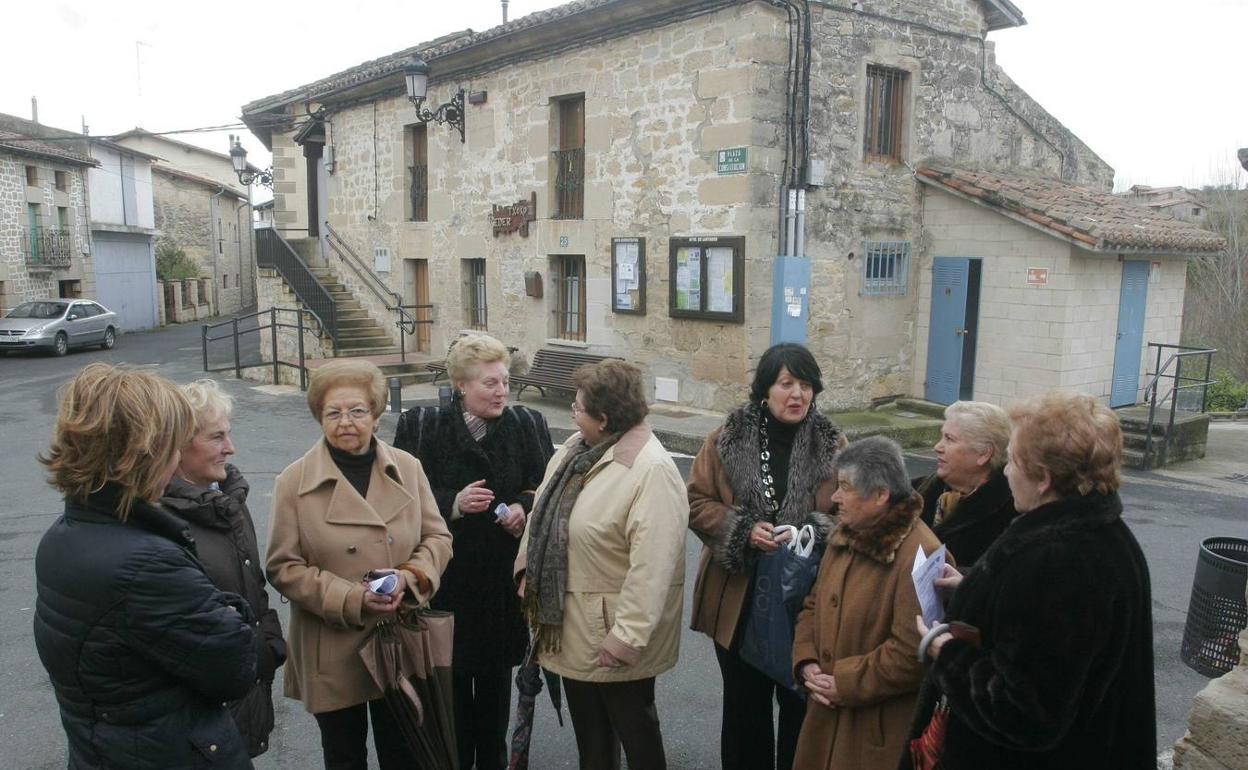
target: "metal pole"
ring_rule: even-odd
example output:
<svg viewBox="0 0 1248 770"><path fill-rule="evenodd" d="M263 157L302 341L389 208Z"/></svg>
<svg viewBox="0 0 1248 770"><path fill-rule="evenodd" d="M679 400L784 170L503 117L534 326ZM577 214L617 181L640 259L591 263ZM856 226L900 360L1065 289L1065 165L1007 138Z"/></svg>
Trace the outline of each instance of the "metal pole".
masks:
<svg viewBox="0 0 1248 770"><path fill-rule="evenodd" d="M402 413L402 398L401 383L399 377L390 377L388 380L391 412L398 413Z"/></svg>
<svg viewBox="0 0 1248 770"><path fill-rule="evenodd" d="M794 255L801 257L805 256L805 237L804 233L806 214L806 193L804 189L797 190L797 204L795 222L795 233L796 242L793 251Z"/></svg>
<svg viewBox="0 0 1248 770"><path fill-rule="evenodd" d="M296 308L298 335L298 348L300 375L300 387L302 391L307 391L307 372L305 362L305 351L303 335L304 335L303 314L305 311L301 308Z"/></svg>
<svg viewBox="0 0 1248 770"><path fill-rule="evenodd" d="M788 203L786 211L786 238L785 243L784 256L792 256L794 251L796 222L797 194L797 189L789 189L787 192L787 199Z"/></svg>
<svg viewBox="0 0 1248 770"><path fill-rule="evenodd" d="M209 328L207 324L203 324L201 328L201 339L203 366L203 371L207 372L209 367L208 362L208 334Z"/></svg>
<svg viewBox="0 0 1248 770"><path fill-rule="evenodd" d="M276 308L272 306L270 310L271 324L271 343L273 367L273 385L279 384L279 367L280 363L278 357L278 336Z"/></svg>
<svg viewBox="0 0 1248 770"><path fill-rule="evenodd" d="M1207 394L1208 384L1210 380L1212 352L1205 352L1206 367L1202 387L1201 411L1202 415L1206 411L1207 405Z"/></svg>
<svg viewBox="0 0 1248 770"><path fill-rule="evenodd" d="M403 313L401 305L396 308L398 312L398 325L400 332L400 355L402 363L406 363L405 350L405 328L402 313Z"/></svg>
<svg viewBox="0 0 1248 770"><path fill-rule="evenodd" d="M241 368L239 342L238 320L236 316L232 321L234 364L235 374L237 379L241 379Z"/></svg>
<svg viewBox="0 0 1248 770"><path fill-rule="evenodd" d="M1168 460L1168 449L1171 442L1178 396L1178 389L1181 383L1181 377L1183 358L1180 354L1177 359L1176 364L1175 384L1171 392L1171 403L1169 421L1164 439L1162 444L1161 465L1164 466Z"/></svg>

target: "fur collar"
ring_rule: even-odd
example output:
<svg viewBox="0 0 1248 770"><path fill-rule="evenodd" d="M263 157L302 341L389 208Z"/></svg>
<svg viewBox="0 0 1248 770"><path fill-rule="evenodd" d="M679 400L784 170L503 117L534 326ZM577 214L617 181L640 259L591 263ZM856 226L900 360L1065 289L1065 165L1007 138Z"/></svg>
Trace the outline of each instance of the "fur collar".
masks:
<svg viewBox="0 0 1248 770"><path fill-rule="evenodd" d="M922 496L912 493L907 499L893 506L874 522L861 530L855 530L840 525L829 537L829 546L848 548L883 564L893 564L897 551L918 520L923 506Z"/></svg>
<svg viewBox="0 0 1248 770"><path fill-rule="evenodd" d="M1043 543L1071 542L1085 537L1088 532L1113 524L1121 519L1122 504L1117 492L1106 495L1094 493L1081 497L1066 498L1049 503L1017 516L1005 532L981 558L991 568L1008 563L1014 555Z"/></svg>
<svg viewBox="0 0 1248 770"><path fill-rule="evenodd" d="M787 491L775 523L801 526L815 507L815 493L820 484L834 476L833 464L840 440L840 430L812 407L807 417L800 425L794 439L789 465ZM758 427L761 407L756 404L746 404L729 415L716 441L716 445L725 474L732 488L735 506L746 511L761 513L769 509L764 496L759 459L759 440Z"/></svg>

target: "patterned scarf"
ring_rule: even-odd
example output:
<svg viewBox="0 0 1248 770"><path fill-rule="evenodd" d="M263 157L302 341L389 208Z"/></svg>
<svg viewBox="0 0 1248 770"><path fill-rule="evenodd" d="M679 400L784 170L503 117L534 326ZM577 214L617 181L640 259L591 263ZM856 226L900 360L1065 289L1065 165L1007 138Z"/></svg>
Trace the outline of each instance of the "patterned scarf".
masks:
<svg viewBox="0 0 1248 770"><path fill-rule="evenodd" d="M583 487L585 475L620 438L616 433L592 448L581 441L571 448L533 508L528 525L529 539L527 552L526 585L523 606L524 614L535 635L535 648L545 652L556 653L560 650L567 576L568 550L568 524L572 510Z"/></svg>

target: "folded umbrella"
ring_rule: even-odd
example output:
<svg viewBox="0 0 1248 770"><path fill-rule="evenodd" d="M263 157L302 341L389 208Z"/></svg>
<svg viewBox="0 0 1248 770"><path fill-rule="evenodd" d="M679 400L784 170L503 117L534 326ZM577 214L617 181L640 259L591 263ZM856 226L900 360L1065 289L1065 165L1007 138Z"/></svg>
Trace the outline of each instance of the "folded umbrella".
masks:
<svg viewBox="0 0 1248 770"><path fill-rule="evenodd" d="M526 657L526 662L518 669L515 680L518 693L515 722L512 735L510 759L507 770L527 770L536 700L543 687L542 680L543 674L547 681L550 695L560 726L564 726L561 708L561 684L558 676L541 668L531 647L530 652Z"/></svg>

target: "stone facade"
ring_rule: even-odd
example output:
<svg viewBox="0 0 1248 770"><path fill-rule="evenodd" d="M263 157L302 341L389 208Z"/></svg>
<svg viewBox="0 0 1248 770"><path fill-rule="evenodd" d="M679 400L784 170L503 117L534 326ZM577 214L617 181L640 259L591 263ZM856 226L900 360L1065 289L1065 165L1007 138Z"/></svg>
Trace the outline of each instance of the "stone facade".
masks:
<svg viewBox="0 0 1248 770"><path fill-rule="evenodd" d="M157 249L167 246L179 248L199 266L200 276L211 279L214 286L211 303L216 311L223 314L237 314L250 304L255 277L252 268L252 238L249 205L246 199L234 190L157 165L153 174L155 221L160 234L156 242Z"/></svg>
<svg viewBox="0 0 1248 770"><path fill-rule="evenodd" d="M0 284L0 313L30 299L60 296L61 281L76 281L75 287L82 297L94 296L94 274L91 268L89 219L84 166L67 164L48 159L11 154L0 149ZM60 229L58 208L67 209L71 259L70 267L37 267L28 264L23 240L29 224L27 206L32 203L40 205L39 226L50 229ZM38 169L39 185L27 186L26 166L34 166ZM59 171L66 175L66 191L56 189L54 174Z"/></svg>
<svg viewBox="0 0 1248 770"><path fill-rule="evenodd" d="M412 106L400 93L330 109L325 139L334 161L328 183L328 220L366 261L379 246L391 251L391 271L383 276L394 291L405 292L404 259L428 260L429 295L436 306L432 348L436 352L465 327L463 259L485 259L489 332L529 353L545 345L568 345L626 357L645 368L649 388L657 377L676 379L680 402L723 411L743 399L753 364L770 343L773 258L776 253L788 33L785 13L763 2L748 1L571 47L550 43L548 52L430 84L429 104L444 103L455 87L488 92L486 103L466 107L466 142L446 126L428 124L429 187L428 222L409 222L406 127L416 121ZM859 288L862 241L908 241L917 266L924 264L920 196L909 166L931 156L970 166L1025 169L1108 190L1113 171L1014 85L995 64L981 3L974 0L891 1L857 13L830 2L812 2L814 49L811 83L811 188L807 198L806 250L812 270L808 343L825 368L824 406L849 407L905 392L914 384L921 343L918 268L900 297L861 297ZM669 242L687 236L744 236L744 322L674 318L669 315ZM906 72L902 163L876 163L862 158L866 65L888 66ZM584 95L584 219L556 219L552 151L558 147L558 98ZM552 257L585 255L587 334L583 343L553 339ZM276 226L307 227L306 165L289 132L272 134ZM646 239L646 315L615 314L611 309L611 239ZM491 234L490 207L526 199L536 191L538 216L528 236ZM717 174L718 150L747 148L745 174ZM544 298L526 296L524 274L536 271L547 280ZM294 120L307 115L300 101L285 108Z"/></svg>

